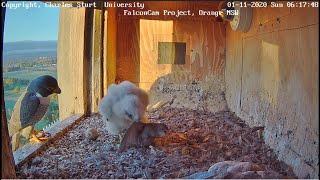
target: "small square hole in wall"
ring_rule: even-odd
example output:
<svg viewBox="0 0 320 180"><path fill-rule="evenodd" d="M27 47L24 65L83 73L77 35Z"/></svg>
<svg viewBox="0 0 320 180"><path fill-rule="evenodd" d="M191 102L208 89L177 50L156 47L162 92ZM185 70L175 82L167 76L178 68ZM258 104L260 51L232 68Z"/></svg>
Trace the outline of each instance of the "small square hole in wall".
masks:
<svg viewBox="0 0 320 180"><path fill-rule="evenodd" d="M158 64L185 64L186 47L186 43L182 42L158 42Z"/></svg>

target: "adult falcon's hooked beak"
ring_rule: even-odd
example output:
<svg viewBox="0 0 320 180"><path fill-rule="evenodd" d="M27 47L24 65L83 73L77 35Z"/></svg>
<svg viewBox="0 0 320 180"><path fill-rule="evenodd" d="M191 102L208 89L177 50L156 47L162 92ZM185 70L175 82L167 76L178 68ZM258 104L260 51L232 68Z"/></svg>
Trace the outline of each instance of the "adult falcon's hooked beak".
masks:
<svg viewBox="0 0 320 180"><path fill-rule="evenodd" d="M61 93L61 89L58 87L52 91L54 92L53 93L61 94L59 93Z"/></svg>

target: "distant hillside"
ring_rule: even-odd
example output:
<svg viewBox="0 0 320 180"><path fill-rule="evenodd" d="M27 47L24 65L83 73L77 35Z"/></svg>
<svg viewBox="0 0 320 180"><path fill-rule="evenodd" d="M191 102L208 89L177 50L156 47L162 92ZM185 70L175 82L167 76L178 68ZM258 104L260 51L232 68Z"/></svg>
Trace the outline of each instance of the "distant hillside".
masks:
<svg viewBox="0 0 320 180"><path fill-rule="evenodd" d="M4 62L7 62L12 60L17 61L33 60L34 59L40 57L48 56L52 57L56 57L57 51L57 41L20 41L18 42L10 42L4 43Z"/></svg>

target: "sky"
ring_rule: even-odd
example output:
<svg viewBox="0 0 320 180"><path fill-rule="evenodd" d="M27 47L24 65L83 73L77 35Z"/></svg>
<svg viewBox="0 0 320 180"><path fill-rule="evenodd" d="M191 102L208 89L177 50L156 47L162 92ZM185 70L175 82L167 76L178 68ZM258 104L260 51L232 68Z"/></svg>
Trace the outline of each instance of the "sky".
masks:
<svg viewBox="0 0 320 180"><path fill-rule="evenodd" d="M29 40L36 41L57 40L58 36L59 11L59 8L53 7L45 7L43 2L36 1L12 1L8 6L7 4L6 11L5 23L4 38L4 42L8 42L25 41ZM29 5L35 3L37 7L33 7L27 8L27 5ZM10 5L21 6L14 9L13 7L11 8L7 7Z"/></svg>

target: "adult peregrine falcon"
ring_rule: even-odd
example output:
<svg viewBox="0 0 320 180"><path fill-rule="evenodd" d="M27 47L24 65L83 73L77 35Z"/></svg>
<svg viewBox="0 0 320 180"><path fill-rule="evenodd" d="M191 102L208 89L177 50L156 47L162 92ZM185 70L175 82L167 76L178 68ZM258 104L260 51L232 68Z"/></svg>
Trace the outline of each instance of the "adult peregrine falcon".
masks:
<svg viewBox="0 0 320 180"><path fill-rule="evenodd" d="M57 80L53 77L48 75L44 75L36 78L30 82L28 86L26 91L20 97L16 103L14 107L13 112L8 125L9 135L11 138L13 152L19 147L20 141L20 136L25 137L23 138L29 139L30 132L23 134L22 130L27 127L31 126L31 135L35 140L40 141L35 135L33 131L35 124L42 119L46 112L48 108L50 102L50 98L48 96L54 93L60 94L61 90L58 85Z"/></svg>

